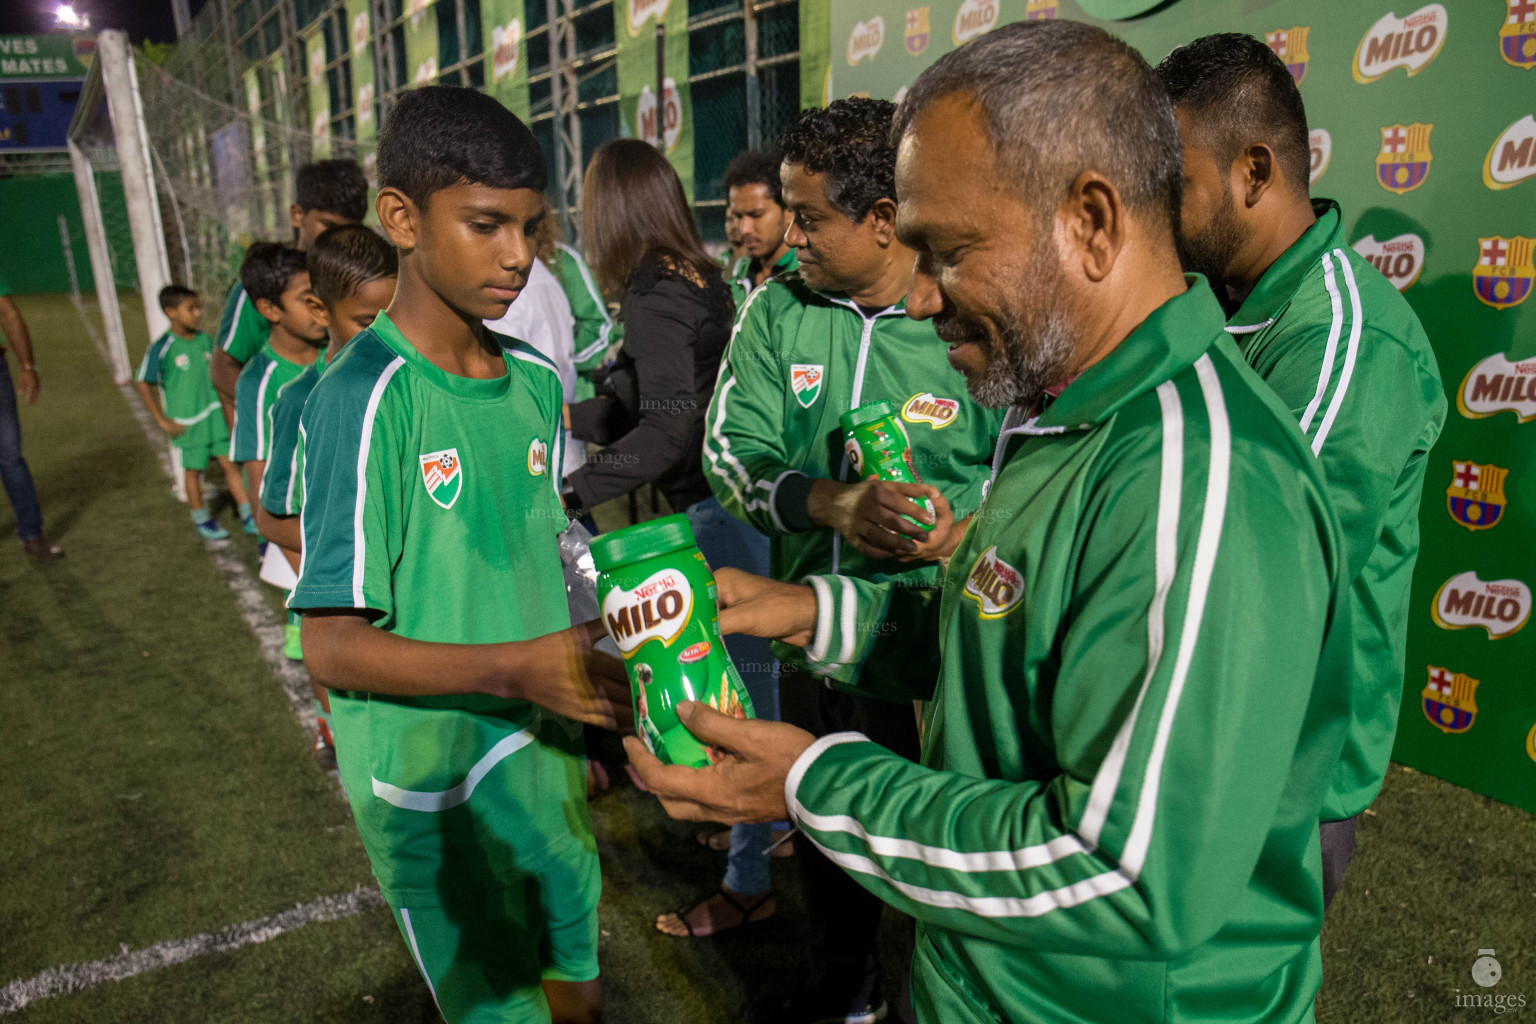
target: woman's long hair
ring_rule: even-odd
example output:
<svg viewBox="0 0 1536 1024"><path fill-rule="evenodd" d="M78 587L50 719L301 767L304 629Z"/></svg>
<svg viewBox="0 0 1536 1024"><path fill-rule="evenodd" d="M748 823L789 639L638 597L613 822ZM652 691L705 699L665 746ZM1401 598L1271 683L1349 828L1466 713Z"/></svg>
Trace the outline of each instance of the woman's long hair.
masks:
<svg viewBox="0 0 1536 1024"><path fill-rule="evenodd" d="M662 154L650 144L636 139L615 139L597 148L587 169L583 183L582 226L588 260L604 293L615 296L621 293L643 257L649 254L672 258L684 275L701 283L719 269L705 251L678 176Z"/></svg>

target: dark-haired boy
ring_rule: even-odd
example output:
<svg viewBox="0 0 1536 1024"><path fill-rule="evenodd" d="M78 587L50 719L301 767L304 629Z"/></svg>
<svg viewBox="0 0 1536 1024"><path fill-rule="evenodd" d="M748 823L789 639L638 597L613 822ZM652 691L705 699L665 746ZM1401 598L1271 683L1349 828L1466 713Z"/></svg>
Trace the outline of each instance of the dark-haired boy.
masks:
<svg viewBox="0 0 1536 1024"><path fill-rule="evenodd" d="M237 386L230 454L232 459L243 466L251 493L259 496L271 442L269 412L284 389L315 361L327 340L326 329L310 304L312 294L306 256L300 250L271 243L258 243L250 248L241 268L241 282L257 311L269 325L268 343L243 367ZM253 517L245 529L250 534L258 533Z"/></svg>
<svg viewBox="0 0 1536 1024"><path fill-rule="evenodd" d="M728 196L728 214L734 215L741 249L748 261L730 268L728 278L738 309L748 293L770 277L793 272L797 268L796 253L786 239L792 217L785 205L780 178L779 156L766 152L749 150L738 154L727 167L723 180Z"/></svg>
<svg viewBox="0 0 1536 1024"><path fill-rule="evenodd" d="M554 364L524 343L487 332L482 321L501 319L528 279L544 204L544 155L524 124L490 97L468 88L430 87L404 92L394 103L379 139L379 222L401 252L399 283L391 306L327 368L302 410L304 492L325 497L303 505L303 568L290 604L303 615L303 651L312 674L331 689L339 768L371 866L413 956L448 1021L596 1021L602 1004L596 956L599 872L587 811L581 722L612 728L629 718L628 683L619 662L591 649L602 624L570 625L556 537L566 520L559 497L562 389Z"/></svg>
<svg viewBox="0 0 1536 1024"><path fill-rule="evenodd" d="M895 147L888 138L894 105L875 99L846 99L800 113L781 139L783 196L793 214L787 237L798 255L798 269L754 290L741 310L707 417L704 459L709 484L725 509L770 536L772 576L789 582L827 571L925 589L937 585L938 564L958 543L961 531L952 521L979 507L1002 414L974 402L930 323L908 319L905 303L916 255L896 239ZM806 843L797 858L810 918L817 972L800 991L753 1006L750 1021L795 1024L824 1020L878 1021L885 1011L874 955L882 903ZM781 647L780 717L819 736L856 728L896 753L915 760L919 747L912 705L832 691L805 672L802 652ZM879 400L889 402L908 432L924 487L860 480L843 450L840 415ZM928 495L944 517L929 534L912 523L908 516L929 517L910 499ZM713 900L703 906L716 930L731 925L730 908Z"/></svg>
<svg viewBox="0 0 1536 1024"><path fill-rule="evenodd" d="M306 254L313 289L308 301L316 318L326 327L330 345L279 396L268 415L271 444L256 512L258 527L297 571L301 565L302 531L298 518L303 502L300 415L308 397L326 367L352 338L369 326L394 295L398 271L398 258L394 247L370 228L358 224L337 226L324 232ZM318 725L314 754L325 769L336 765L328 694L319 683L311 679ZM297 612L289 612L284 654L295 661L303 658Z"/></svg>
<svg viewBox="0 0 1536 1024"><path fill-rule="evenodd" d="M200 328L200 304L196 291L174 284L162 288L157 299L170 322L170 328L148 347L133 384L158 427L170 438L175 461L183 473L191 518L200 536L208 540L226 539L229 535L211 516L205 505L202 487L202 474L211 459L216 459L225 476L226 484L245 518L250 504L238 469L226 456L229 435L208 372L214 343Z"/></svg>
<svg viewBox="0 0 1536 1024"><path fill-rule="evenodd" d="M338 224L361 223L367 211L368 183L360 166L353 160L335 159L312 162L299 168L295 181L295 200L289 211L294 247L305 251L322 232ZM266 342L269 331L268 321L258 313L241 282L237 281L227 298L220 320L211 370L214 385L224 403L226 417L232 422L237 380L243 365L258 353Z"/></svg>
<svg viewBox="0 0 1536 1024"><path fill-rule="evenodd" d="M1202 38L1172 52L1156 69L1174 102L1183 141L1185 181L1178 239L1184 269L1205 274L1228 313L1227 329L1248 362L1293 412L1324 472L1346 540L1354 643L1350 732L1322 814L1324 903L1330 903L1341 882L1355 843L1355 817L1373 802L1384 780L1396 733L1403 687L1410 588L1419 546L1419 509L1428 455L1442 431L1447 405L1434 351L1417 316L1396 288L1350 246L1338 202L1309 196L1310 152L1305 107L1292 75L1264 42L1241 33L1223 33Z"/></svg>

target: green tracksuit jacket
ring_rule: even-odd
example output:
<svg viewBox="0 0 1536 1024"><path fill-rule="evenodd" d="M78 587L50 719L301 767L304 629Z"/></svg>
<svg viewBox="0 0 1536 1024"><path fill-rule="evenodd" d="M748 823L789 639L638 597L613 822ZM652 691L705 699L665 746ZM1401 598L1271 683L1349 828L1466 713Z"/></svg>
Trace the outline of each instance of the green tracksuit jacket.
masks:
<svg viewBox="0 0 1536 1024"><path fill-rule="evenodd" d="M1347 597L1343 546L1321 472L1285 408L1240 357L1211 291L1195 276L1189 291L1169 301L1034 419L1011 413L998 445L995 482L948 568L936 622L924 592L840 576L814 577L820 619L813 648L851 664L874 647L898 657L868 660L856 678L860 692L931 696L921 764L913 764L850 732L821 738L796 762L786 782L786 804L802 831L861 884L920 923L912 977L919 1018L927 1024L1188 1024L1309 1022L1320 979L1321 871L1317 816L1347 728L1347 621L1335 612ZM940 636L937 686L921 663Z"/></svg>
<svg viewBox="0 0 1536 1024"><path fill-rule="evenodd" d="M846 572L860 577L931 581L937 577L937 565L868 559L831 530L812 526L806 514L806 502L813 479L857 480L847 461L839 416L857 406L886 399L903 418L920 476L944 493L958 520L978 507L1002 413L972 403L963 376L947 363L947 349L929 323L909 320L900 303L868 317L846 297L812 291L794 272L768 281L752 292L739 314L708 412L703 465L713 493L729 512L771 537L771 571L777 579L797 579L810 572Z"/></svg>
<svg viewBox="0 0 1536 1024"><path fill-rule="evenodd" d="M1403 690L1411 582L1420 542L1418 515L1428 456L1446 420L1446 401L1435 355L1417 315L1393 285L1347 244L1339 206L1329 199L1313 202L1319 220L1269 268L1226 326L1248 361L1292 411L1322 467L1343 532L1350 579L1353 646L1351 726L1322 816L1327 820L1349 818L1368 807L1381 788L1393 746Z"/></svg>

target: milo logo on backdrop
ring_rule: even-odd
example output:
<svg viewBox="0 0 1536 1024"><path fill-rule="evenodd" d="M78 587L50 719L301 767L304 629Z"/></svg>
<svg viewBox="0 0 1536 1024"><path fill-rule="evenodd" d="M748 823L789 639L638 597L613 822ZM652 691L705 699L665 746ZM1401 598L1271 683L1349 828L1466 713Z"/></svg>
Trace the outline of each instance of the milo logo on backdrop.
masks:
<svg viewBox="0 0 1536 1024"><path fill-rule="evenodd" d="M866 59L872 59L877 56L883 43L884 31L884 23L882 17L877 16L857 23L850 34L846 50L846 58L849 66L854 66Z"/></svg>
<svg viewBox="0 0 1536 1024"><path fill-rule="evenodd" d="M1504 130L1495 140L1488 152L1483 167L1483 181L1488 188L1496 190L1508 189L1536 175L1536 117L1527 114ZM1532 8L1536 11L1536 0L1532 0Z"/></svg>
<svg viewBox="0 0 1536 1024"><path fill-rule="evenodd" d="M492 81L496 82L513 74L517 68L520 44L522 37L522 28L520 19L512 17L506 25L495 25L492 30Z"/></svg>
<svg viewBox="0 0 1536 1024"><path fill-rule="evenodd" d="M1325 173L1331 158L1332 139L1330 133L1325 129L1318 128L1310 131L1309 136L1310 161L1309 178L1309 184L1314 183Z"/></svg>
<svg viewBox="0 0 1536 1024"><path fill-rule="evenodd" d="M626 19L628 31L632 37L639 36L647 21L654 18L658 24L664 22L671 0L629 0Z"/></svg>
<svg viewBox="0 0 1536 1024"><path fill-rule="evenodd" d="M1531 613L1532 601L1531 589L1523 582L1515 579L1483 581L1474 570L1459 574L1446 581L1436 593L1432 613L1435 623L1443 629L1484 628L1491 639L1499 639L1513 634L1525 625Z"/></svg>
<svg viewBox="0 0 1536 1024"><path fill-rule="evenodd" d="M998 0L963 0L957 12L952 31L952 38L955 45L960 45L989 31L997 25L1000 13Z"/></svg>
<svg viewBox="0 0 1536 1024"><path fill-rule="evenodd" d="M1425 250L1424 240L1417 234L1407 233L1379 242L1374 235L1369 235L1355 242L1352 247L1386 277L1400 292L1405 290L1417 280L1423 269Z"/></svg>
<svg viewBox="0 0 1536 1024"><path fill-rule="evenodd" d="M648 640L660 640L665 647L678 637L689 623L693 604L693 593L687 577L680 570L668 568L655 573L632 589L616 586L608 592L602 604L602 614L610 634L622 654L627 658Z"/></svg>
<svg viewBox="0 0 1536 1024"><path fill-rule="evenodd" d="M1505 411L1515 413L1520 423L1536 418L1536 358L1515 362L1496 352L1475 364L1464 379L1457 395L1458 409L1467 418L1485 418Z"/></svg>
<svg viewBox="0 0 1536 1024"><path fill-rule="evenodd" d="M1436 2L1420 8L1401 19L1393 13L1385 14L1374 23L1357 46L1352 71L1355 80L1362 84L1374 82L1398 67L1406 68L1410 77L1423 70L1442 51L1447 33L1448 15L1445 7Z"/></svg>

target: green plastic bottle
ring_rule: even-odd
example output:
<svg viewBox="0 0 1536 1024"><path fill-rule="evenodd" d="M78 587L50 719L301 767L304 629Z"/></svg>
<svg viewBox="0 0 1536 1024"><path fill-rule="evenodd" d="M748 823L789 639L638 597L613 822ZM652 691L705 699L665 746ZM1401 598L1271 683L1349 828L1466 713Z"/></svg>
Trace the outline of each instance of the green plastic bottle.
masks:
<svg viewBox="0 0 1536 1024"><path fill-rule="evenodd" d="M624 661L631 682L638 734L662 762L704 768L719 756L687 731L677 717L676 706L684 700L704 701L715 709L738 718L755 717L750 698L730 660L718 628L717 593L714 580L685 515L673 515L597 536L589 546L598 575L597 592L601 616Z"/></svg>
<svg viewBox="0 0 1536 1024"><path fill-rule="evenodd" d="M915 466L909 437L902 422L895 414L889 402L881 401L862 406L843 414L839 421L845 436L845 450L852 466L862 479L875 478L894 482L923 483ZM914 502L933 514L935 510L928 498L913 498ZM932 531L933 525L908 516L909 520L925 531Z"/></svg>

